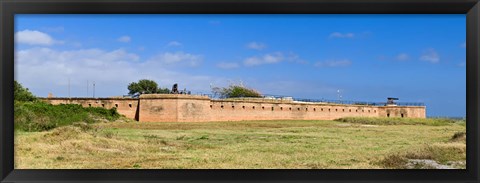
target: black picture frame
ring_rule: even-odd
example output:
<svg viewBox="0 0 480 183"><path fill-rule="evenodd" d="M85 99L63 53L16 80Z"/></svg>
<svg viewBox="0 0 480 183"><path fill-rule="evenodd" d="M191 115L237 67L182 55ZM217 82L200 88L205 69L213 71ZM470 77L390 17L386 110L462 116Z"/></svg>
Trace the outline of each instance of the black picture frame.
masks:
<svg viewBox="0 0 480 183"><path fill-rule="evenodd" d="M262 182L266 181L277 182L285 181L304 182L310 181L321 182L416 182L420 181L429 182L479 182L479 153L478 149L480 142L478 133L480 129L478 124L479 120L479 55L480 33L479 29L480 5L479 0L246 0L242 1L230 0L2 0L0 4L1 50L0 95L1 99L0 110L1 121L0 126L0 182L188 182L193 181L204 182L219 181L224 182L243 181ZM466 14L467 30L466 52L467 56L466 68L467 80L467 112L467 166L466 170L324 170L22 170L14 170L13 94L14 66L14 14Z"/></svg>

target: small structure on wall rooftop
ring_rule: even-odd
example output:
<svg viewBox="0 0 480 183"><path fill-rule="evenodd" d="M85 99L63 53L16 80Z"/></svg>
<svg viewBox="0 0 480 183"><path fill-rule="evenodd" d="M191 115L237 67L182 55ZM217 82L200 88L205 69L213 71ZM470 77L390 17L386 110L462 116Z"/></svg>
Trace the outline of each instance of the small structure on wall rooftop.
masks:
<svg viewBox="0 0 480 183"><path fill-rule="evenodd" d="M387 102L386 106L396 106L395 100L399 100L399 98L397 98L389 97L388 99L387 97Z"/></svg>

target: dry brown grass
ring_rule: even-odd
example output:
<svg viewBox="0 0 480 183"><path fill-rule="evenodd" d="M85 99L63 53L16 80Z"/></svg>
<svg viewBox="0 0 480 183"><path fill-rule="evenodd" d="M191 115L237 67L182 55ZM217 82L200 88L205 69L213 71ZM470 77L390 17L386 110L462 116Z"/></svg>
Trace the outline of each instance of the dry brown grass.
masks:
<svg viewBox="0 0 480 183"><path fill-rule="evenodd" d="M332 121L245 121L238 122L184 123L149 123L127 122L89 124L80 124L62 127L46 132L16 132L15 141L15 168L76 168L122 169L130 168L275 168L384 168L384 165L377 163L387 156L396 153L423 147L429 144L441 144L445 142L449 142L455 132L464 131L466 126L459 125L437 126L411 125L398 125L382 126L343 123ZM445 148L452 149L444 152L464 152L457 151L457 146L453 145ZM437 151L441 154L445 151Z"/></svg>
<svg viewBox="0 0 480 183"><path fill-rule="evenodd" d="M454 168L460 168L465 169L466 155L466 136L465 132L456 132L451 138L450 140L446 142L429 144L399 152L391 153L393 154L386 156L382 161L381 159L380 164L386 168L391 168L402 169L407 167L407 162L410 160L433 160L443 165L460 164L456 166L451 167ZM435 168L427 166L425 167L421 166L417 167L418 168L426 168L428 169Z"/></svg>

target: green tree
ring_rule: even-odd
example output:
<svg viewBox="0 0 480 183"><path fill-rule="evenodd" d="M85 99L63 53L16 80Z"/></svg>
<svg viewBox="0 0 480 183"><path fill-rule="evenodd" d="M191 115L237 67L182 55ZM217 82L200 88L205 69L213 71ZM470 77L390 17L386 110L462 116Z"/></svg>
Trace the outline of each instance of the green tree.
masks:
<svg viewBox="0 0 480 183"><path fill-rule="evenodd" d="M258 98L263 96L257 91L253 89L249 88L246 87L242 85L237 85L233 84L228 87L223 88L217 87L212 88L212 90L213 94L218 95L222 98L227 98L246 97L253 97Z"/></svg>
<svg viewBox="0 0 480 183"><path fill-rule="evenodd" d="M37 99L29 90L28 88L24 88L21 84L16 81L14 81L14 100L16 101L20 101L24 102L29 101L36 101Z"/></svg>
<svg viewBox="0 0 480 183"><path fill-rule="evenodd" d="M159 88L157 83L156 82L152 80L142 79L137 82L133 82L128 85L129 94L131 95L138 94L151 94L164 93L168 93L171 91L167 88Z"/></svg>
<svg viewBox="0 0 480 183"><path fill-rule="evenodd" d="M158 88L157 93L162 94L166 94L170 93L170 89L166 88Z"/></svg>

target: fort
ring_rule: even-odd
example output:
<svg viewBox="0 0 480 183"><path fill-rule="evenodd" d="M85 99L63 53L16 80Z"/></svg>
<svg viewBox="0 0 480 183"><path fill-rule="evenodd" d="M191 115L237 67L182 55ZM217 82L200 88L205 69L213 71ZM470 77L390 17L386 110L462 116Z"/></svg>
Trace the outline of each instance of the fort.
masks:
<svg viewBox="0 0 480 183"><path fill-rule="evenodd" d="M208 96L177 94L144 94L136 98L119 97L101 98L61 98L55 97L42 98L41 100L54 105L63 104L78 104L84 107L93 107L116 108L119 113L129 118L134 119L140 122L197 122L220 121L264 120L331 120L344 117L392 117L415 118L426 118L426 110L425 106L402 106L393 104L389 105L349 104L340 104L324 102L308 102L296 101L286 98L240 98L212 99Z"/></svg>

